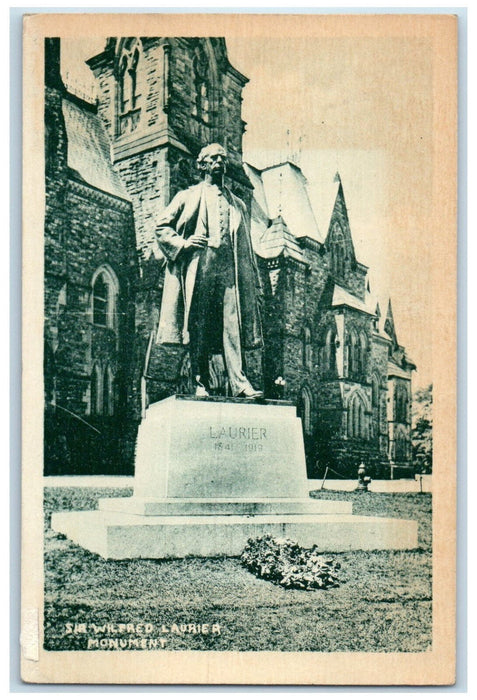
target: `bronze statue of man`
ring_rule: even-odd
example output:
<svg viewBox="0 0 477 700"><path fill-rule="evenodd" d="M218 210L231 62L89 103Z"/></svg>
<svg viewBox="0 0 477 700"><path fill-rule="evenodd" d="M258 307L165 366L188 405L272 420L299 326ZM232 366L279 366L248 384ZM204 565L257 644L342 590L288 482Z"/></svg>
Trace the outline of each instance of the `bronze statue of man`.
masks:
<svg viewBox="0 0 477 700"><path fill-rule="evenodd" d="M210 388L209 361L210 354L222 352L232 395L254 399L262 394L255 390L245 376L243 368L243 350L261 347L262 343L260 311L261 286L250 236L249 216L244 202L232 193L224 184L227 154L220 144L210 144L201 150L196 163L203 174L202 182L178 193L158 219L156 231L158 243L167 260L160 319L157 339L159 343L189 345L192 375L195 385L196 396L207 396Z"/></svg>

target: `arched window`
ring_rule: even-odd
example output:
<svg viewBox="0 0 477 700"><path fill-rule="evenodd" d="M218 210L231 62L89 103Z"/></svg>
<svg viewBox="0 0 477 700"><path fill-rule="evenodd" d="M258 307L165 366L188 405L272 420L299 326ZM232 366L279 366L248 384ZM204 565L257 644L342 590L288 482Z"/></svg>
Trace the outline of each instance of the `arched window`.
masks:
<svg viewBox="0 0 477 700"><path fill-rule="evenodd" d="M326 333L323 349L323 364L322 362L324 372L331 372L335 370L336 364L336 330L329 328Z"/></svg>
<svg viewBox="0 0 477 700"><path fill-rule="evenodd" d="M379 435L380 404L380 383L379 378L376 374L372 377L371 390L372 418L371 429L373 435Z"/></svg>
<svg viewBox="0 0 477 700"><path fill-rule="evenodd" d="M140 97L138 75L138 65L140 61L141 49L141 45L139 39L127 39L123 44L120 50L116 66L117 92L117 111L118 115L117 126L117 135L122 135L134 131L138 125L139 119Z"/></svg>
<svg viewBox="0 0 477 700"><path fill-rule="evenodd" d="M368 418L365 411L365 407L363 402L361 402L360 405L359 431L360 437L364 439L368 439L369 435L368 424Z"/></svg>
<svg viewBox="0 0 477 700"><path fill-rule="evenodd" d="M409 442L406 436L403 432L399 431L396 435L394 446L394 458L396 462L406 462L409 457L408 452L408 448Z"/></svg>
<svg viewBox="0 0 477 700"><path fill-rule="evenodd" d="M133 52L131 63L128 72L129 72L130 90L130 99L131 109L135 109L137 105L139 97L137 90L137 70L139 59L139 52L137 48Z"/></svg>
<svg viewBox="0 0 477 700"><path fill-rule="evenodd" d="M367 358L367 352L368 344L367 339L365 334L362 330L359 335L359 348L358 345L356 349L357 359L357 371L360 375L366 372Z"/></svg>
<svg viewBox="0 0 477 700"><path fill-rule="evenodd" d="M114 376L109 365L105 369L104 375L103 388L103 415L110 416L114 415L115 409L115 385Z"/></svg>
<svg viewBox="0 0 477 700"><path fill-rule="evenodd" d="M120 114L123 114L128 111L127 106L129 101L128 88L126 84L127 64L127 56L123 55L119 65L118 86L118 103Z"/></svg>
<svg viewBox="0 0 477 700"><path fill-rule="evenodd" d="M374 413L374 409L379 409L379 380L378 378L375 374L372 379L372 403L373 411Z"/></svg>
<svg viewBox="0 0 477 700"><path fill-rule="evenodd" d="M312 348L311 333L310 329L307 325L303 331L303 341L302 358L303 366L307 369L311 371L312 369L312 364L313 360L312 355Z"/></svg>
<svg viewBox="0 0 477 700"><path fill-rule="evenodd" d="M350 400L348 404L347 415L347 437L351 438L355 437L355 400Z"/></svg>
<svg viewBox="0 0 477 700"><path fill-rule="evenodd" d="M347 376L351 376L352 372L352 359L351 338L348 332L345 337L344 351L345 355L344 360L345 358L345 365Z"/></svg>
<svg viewBox="0 0 477 700"><path fill-rule="evenodd" d="M107 322L108 318L107 314L108 308L108 286L105 279L105 275L101 274L97 278L93 287L93 321L95 325L107 326Z"/></svg>
<svg viewBox="0 0 477 700"><path fill-rule="evenodd" d="M357 375L360 371L360 352L359 337L355 331L353 330L351 334L352 342L353 367L353 372Z"/></svg>
<svg viewBox="0 0 477 700"><path fill-rule="evenodd" d="M312 399L310 390L306 387L304 387L301 392L300 397L298 402L297 411L298 415L302 420L303 430L306 435L310 434L312 430L311 414L312 410Z"/></svg>
<svg viewBox="0 0 477 700"><path fill-rule="evenodd" d="M335 246L335 262L336 260L335 268L336 275L342 278L345 276L345 248L343 244L337 243Z"/></svg>
<svg viewBox="0 0 477 700"><path fill-rule="evenodd" d="M103 387L101 370L99 365L95 364L91 375L90 388L90 415L100 415L102 412L102 391Z"/></svg>
<svg viewBox="0 0 477 700"><path fill-rule="evenodd" d="M404 386L403 388L402 407L402 416L403 422L408 422L408 394L407 390Z"/></svg>
<svg viewBox="0 0 477 700"><path fill-rule="evenodd" d="M198 88L198 97L199 103L200 115L203 121L209 123L210 111L209 88L206 82L201 82Z"/></svg>
<svg viewBox="0 0 477 700"><path fill-rule="evenodd" d="M407 388L403 385L398 385L396 388L396 417L395 415L396 422L403 423L408 423L408 393Z"/></svg>
<svg viewBox="0 0 477 700"><path fill-rule="evenodd" d="M210 93L211 89L210 84L209 67L207 57L204 51L198 46L193 62L194 74L194 91L195 93L192 108L192 114L204 123L208 124L210 120L211 104L210 106L211 98Z"/></svg>
<svg viewBox="0 0 477 700"><path fill-rule="evenodd" d="M353 420L352 435L354 437L360 437L360 409L361 405L358 399L355 399L352 403L352 416Z"/></svg>
<svg viewBox="0 0 477 700"><path fill-rule="evenodd" d="M119 106L121 114L125 114L137 108L139 98L138 89L137 72L139 60L139 52L138 47L130 46L126 44L123 48L123 52L119 64L118 86L119 92Z"/></svg>
<svg viewBox="0 0 477 700"><path fill-rule="evenodd" d="M293 305L295 304L295 296L296 292L295 277L293 269L289 269L287 273L286 279L287 283L287 289L290 295L290 304Z"/></svg>
<svg viewBox="0 0 477 700"><path fill-rule="evenodd" d="M368 439L369 435L368 424L368 416L367 416L365 403L362 397L358 394L354 393L348 402L347 425L347 431L348 437L353 438Z"/></svg>
<svg viewBox="0 0 477 700"><path fill-rule="evenodd" d="M352 377L358 372L359 366L359 354L358 337L354 329L352 327L347 334L345 342L345 352L347 361L348 377Z"/></svg>
<svg viewBox="0 0 477 700"><path fill-rule="evenodd" d="M110 268L106 266L102 266L95 272L92 282L92 320L94 325L115 329L116 324L116 310L118 291L118 285L116 277Z"/></svg>

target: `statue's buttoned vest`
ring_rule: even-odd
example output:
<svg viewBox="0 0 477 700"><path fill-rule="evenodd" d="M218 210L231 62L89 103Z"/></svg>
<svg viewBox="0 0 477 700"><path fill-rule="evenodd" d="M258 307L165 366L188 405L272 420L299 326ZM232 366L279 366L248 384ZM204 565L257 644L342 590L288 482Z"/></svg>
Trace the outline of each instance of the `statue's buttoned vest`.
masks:
<svg viewBox="0 0 477 700"><path fill-rule="evenodd" d="M192 374L209 386L209 356L211 349L222 346L232 392L235 396L250 385L243 372L242 365L240 332L233 247L230 226L230 212L231 204L228 194L214 185L205 185L205 215L204 228L207 234L208 244L201 254L197 274L197 284L198 292L193 299L189 326L190 332L190 347Z"/></svg>

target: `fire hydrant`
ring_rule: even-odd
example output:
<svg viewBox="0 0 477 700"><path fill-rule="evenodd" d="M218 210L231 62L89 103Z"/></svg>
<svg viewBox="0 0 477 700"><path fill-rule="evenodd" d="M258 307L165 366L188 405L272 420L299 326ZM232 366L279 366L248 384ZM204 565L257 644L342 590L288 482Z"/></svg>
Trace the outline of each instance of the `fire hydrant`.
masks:
<svg viewBox="0 0 477 700"><path fill-rule="evenodd" d="M285 379L281 376L280 376L275 379L274 383L275 387L275 394L277 399L283 399L286 383Z"/></svg>
<svg viewBox="0 0 477 700"><path fill-rule="evenodd" d="M368 476L366 476L366 467L362 461L358 468L358 484L355 490L363 492L367 492L370 481L371 483L371 478Z"/></svg>

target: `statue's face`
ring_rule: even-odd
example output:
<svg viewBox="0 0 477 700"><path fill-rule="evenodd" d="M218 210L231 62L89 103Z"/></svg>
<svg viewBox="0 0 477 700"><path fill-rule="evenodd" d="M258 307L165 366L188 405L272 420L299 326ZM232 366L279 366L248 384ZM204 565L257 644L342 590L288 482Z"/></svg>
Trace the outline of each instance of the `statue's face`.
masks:
<svg viewBox="0 0 477 700"><path fill-rule="evenodd" d="M226 154L221 150L216 150L205 156L203 160L203 165L205 172L215 176L218 175L222 175L225 173L226 165Z"/></svg>

